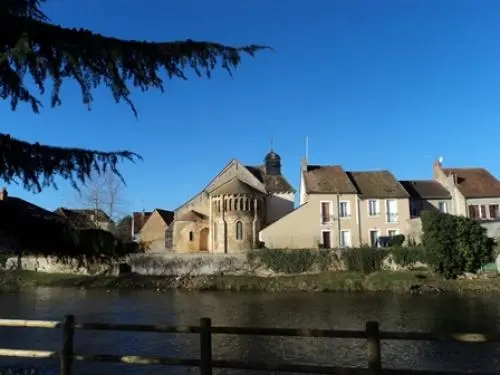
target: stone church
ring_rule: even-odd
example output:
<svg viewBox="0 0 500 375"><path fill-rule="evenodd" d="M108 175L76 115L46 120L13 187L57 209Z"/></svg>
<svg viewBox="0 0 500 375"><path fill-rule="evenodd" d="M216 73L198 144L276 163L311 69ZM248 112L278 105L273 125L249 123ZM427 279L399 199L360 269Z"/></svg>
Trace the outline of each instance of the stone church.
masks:
<svg viewBox="0 0 500 375"><path fill-rule="evenodd" d="M263 228L294 210L295 190L281 173L281 157L272 150L266 155L263 165L251 166L241 164L238 160L234 159L197 195L175 210L173 223L168 227L166 234L166 247L176 252L193 252L204 251L216 253L228 253L251 249L259 247L259 231Z"/></svg>

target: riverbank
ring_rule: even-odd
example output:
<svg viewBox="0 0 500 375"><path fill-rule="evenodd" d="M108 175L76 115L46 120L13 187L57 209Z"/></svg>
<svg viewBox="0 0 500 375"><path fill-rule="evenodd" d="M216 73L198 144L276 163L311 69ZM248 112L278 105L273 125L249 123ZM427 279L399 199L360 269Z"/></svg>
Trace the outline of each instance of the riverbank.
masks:
<svg viewBox="0 0 500 375"><path fill-rule="evenodd" d="M477 279L445 280L429 273L421 272L401 272L381 271L372 273L367 275L353 272L329 272L313 275L281 276L276 277L234 276L225 275L217 276L175 277L143 276L132 274L114 277L110 276L91 276L60 274L52 274L29 271L0 271L0 289L18 289L38 287L64 287L86 289L140 289L162 291L173 289L189 290L287 292L295 291L316 292L362 292L381 292L410 293L417 294L431 292L437 293L444 292L453 292L500 293L500 277L492 277L485 279Z"/></svg>

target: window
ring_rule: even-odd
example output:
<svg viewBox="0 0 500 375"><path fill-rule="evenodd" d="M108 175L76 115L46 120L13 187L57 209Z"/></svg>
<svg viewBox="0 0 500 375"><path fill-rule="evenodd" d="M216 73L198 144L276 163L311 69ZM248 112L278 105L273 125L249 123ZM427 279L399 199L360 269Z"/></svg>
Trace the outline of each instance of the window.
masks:
<svg viewBox="0 0 500 375"><path fill-rule="evenodd" d="M395 223L399 221L398 208L397 201L395 200L387 200L386 202L386 206L387 222L390 223Z"/></svg>
<svg viewBox="0 0 500 375"><path fill-rule="evenodd" d="M243 238L243 225L241 221L237 221L236 224L236 240L242 240Z"/></svg>
<svg viewBox="0 0 500 375"><path fill-rule="evenodd" d="M490 219L495 219L499 218L500 214L500 209L498 204L492 204L494 205L489 205L489 215Z"/></svg>
<svg viewBox="0 0 500 375"><path fill-rule="evenodd" d="M388 230L388 236L391 237L397 236L399 233L399 231L397 230Z"/></svg>
<svg viewBox="0 0 500 375"><path fill-rule="evenodd" d="M321 221L324 225L324 223L329 223L331 220L330 211L331 213L331 202L321 202Z"/></svg>
<svg viewBox="0 0 500 375"><path fill-rule="evenodd" d="M351 232L348 230L341 230L340 235L340 247L344 248L349 247L351 247Z"/></svg>
<svg viewBox="0 0 500 375"><path fill-rule="evenodd" d="M380 215L380 211L379 202L378 200L369 200L368 203L368 215L371 216L378 216Z"/></svg>
<svg viewBox="0 0 500 375"><path fill-rule="evenodd" d="M189 241L193 241L194 239L194 234L191 230L189 233Z"/></svg>
<svg viewBox="0 0 500 375"><path fill-rule="evenodd" d="M348 218L351 216L350 207L350 202L348 201L342 201L340 202L339 211L339 216L342 218Z"/></svg>
<svg viewBox="0 0 500 375"><path fill-rule="evenodd" d="M473 219L486 219L487 217L486 206L484 205L469 205L469 217Z"/></svg>
<svg viewBox="0 0 500 375"><path fill-rule="evenodd" d="M446 202L442 201L438 202L438 208L441 213L447 213L447 206Z"/></svg>
<svg viewBox="0 0 500 375"><path fill-rule="evenodd" d="M479 217L479 210L477 205L469 205L469 217L473 219L475 219Z"/></svg>

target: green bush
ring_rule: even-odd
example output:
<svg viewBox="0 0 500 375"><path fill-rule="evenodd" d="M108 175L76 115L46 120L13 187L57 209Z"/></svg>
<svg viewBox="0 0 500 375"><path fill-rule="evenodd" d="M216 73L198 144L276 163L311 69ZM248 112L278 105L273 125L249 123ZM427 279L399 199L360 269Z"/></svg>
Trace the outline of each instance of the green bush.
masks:
<svg viewBox="0 0 500 375"><path fill-rule="evenodd" d="M400 234L401 235L396 235L390 238L388 242L388 245L389 247L402 246L405 240L405 236Z"/></svg>
<svg viewBox="0 0 500 375"><path fill-rule="evenodd" d="M346 266L349 271L368 273L377 271L381 269L383 259L388 255L388 250L378 248L364 247L359 248L355 248L347 249L342 252L342 257L344 262Z"/></svg>
<svg viewBox="0 0 500 375"><path fill-rule="evenodd" d="M490 262L493 260L493 251L494 241L487 237L485 229L476 221L465 217L448 215L432 211L426 211L422 213L423 241L424 248L426 249L426 257L429 265L437 272L446 278L455 278L464 272L476 272L481 266Z"/></svg>
<svg viewBox="0 0 500 375"><path fill-rule="evenodd" d="M402 267L408 267L413 265L418 262L426 264L427 262L426 253L425 249L421 246L405 247L398 246L390 249L390 253L394 262L398 265Z"/></svg>
<svg viewBox="0 0 500 375"><path fill-rule="evenodd" d="M297 273L309 272L316 268L323 271L327 270L336 258L335 253L328 250L310 250L304 249L300 250L262 249L247 252L247 257L250 262L258 262L270 269L276 272L292 274Z"/></svg>
<svg viewBox="0 0 500 375"><path fill-rule="evenodd" d="M76 247L77 255L84 255L91 258L109 259L110 260L120 258L126 254L125 247L122 242L117 239L111 232L99 229L85 229L79 231L79 237L78 246Z"/></svg>

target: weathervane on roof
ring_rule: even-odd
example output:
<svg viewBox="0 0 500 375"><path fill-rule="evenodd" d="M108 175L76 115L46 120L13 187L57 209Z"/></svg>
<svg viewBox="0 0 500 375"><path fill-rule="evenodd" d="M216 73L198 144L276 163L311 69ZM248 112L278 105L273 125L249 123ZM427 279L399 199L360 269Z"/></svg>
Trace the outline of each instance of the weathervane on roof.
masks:
<svg viewBox="0 0 500 375"><path fill-rule="evenodd" d="M270 145L271 151L273 151L274 139L271 135L270 140Z"/></svg>

